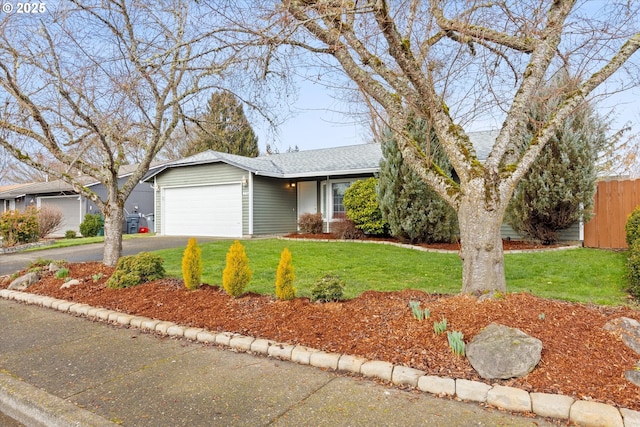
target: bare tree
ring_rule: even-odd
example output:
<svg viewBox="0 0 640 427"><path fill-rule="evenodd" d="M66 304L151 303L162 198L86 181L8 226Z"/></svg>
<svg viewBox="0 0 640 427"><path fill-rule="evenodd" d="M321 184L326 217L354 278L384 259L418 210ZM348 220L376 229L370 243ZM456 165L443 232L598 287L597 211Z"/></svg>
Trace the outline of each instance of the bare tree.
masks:
<svg viewBox="0 0 640 427"><path fill-rule="evenodd" d="M302 48L314 55L331 70L343 73L356 85L371 106L372 115L383 119L395 133L405 161L456 210L459 218L463 275L462 292L479 293L506 290L502 244L500 230L505 210L516 186L560 124L591 94L613 75L620 69L633 65L630 60L640 46L638 2L621 1L595 2L569 0L457 1L438 0L370 1L322 0L282 0L279 6L263 16L269 23L260 33L271 47ZM563 95L564 101L554 109L537 134L527 140L523 150L520 146L529 115L529 102L554 72L564 66L575 75L582 76L577 89ZM442 173L430 160L430 156L405 132L407 120L414 114L431 124L459 178L459 183ZM480 121L497 125L501 129L486 161L480 162L464 127ZM623 89L639 73L630 72L631 80L620 80L606 90Z"/></svg>
<svg viewBox="0 0 640 427"><path fill-rule="evenodd" d="M204 10L198 3L185 0L166 0L146 3L123 0L92 1L71 0L45 4L48 10L28 15L4 15L0 25L0 107L0 145L22 163L73 185L75 190L95 203L103 214L105 227L104 264L115 265L121 253L122 239L123 206L130 193L148 170L150 164L193 104L199 104L198 95L222 84L222 73L237 64L239 48L226 43L219 37L226 30L216 24L221 22L213 9ZM106 185L107 196L103 199L82 184L73 169ZM120 167L130 161L133 152L138 163L136 169L120 187L118 178ZM46 155L53 161L48 164L40 161L37 155ZM62 164L64 169L49 167L49 164Z"/></svg>

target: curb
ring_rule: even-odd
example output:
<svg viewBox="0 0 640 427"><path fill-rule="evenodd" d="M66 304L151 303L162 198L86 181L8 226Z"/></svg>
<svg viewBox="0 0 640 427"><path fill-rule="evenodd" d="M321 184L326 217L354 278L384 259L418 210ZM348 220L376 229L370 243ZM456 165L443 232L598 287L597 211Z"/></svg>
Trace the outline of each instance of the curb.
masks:
<svg viewBox="0 0 640 427"><path fill-rule="evenodd" d="M172 337L185 338L199 342L219 345L234 351L252 353L328 370L341 371L381 380L401 386L406 386L438 396L446 396L491 405L508 411L534 414L538 416L570 421L585 426L605 426L640 427L640 412L601 403L576 399L563 395L529 392L517 388L488 384L481 382L428 375L423 371L382 361L370 360L351 355L326 352L300 345L294 345L227 332L216 333L199 328L193 328L169 322L131 315L107 309L92 308L86 305L18 291L1 289L0 298L31 304L131 327ZM12 377L0 374L0 408L14 418L29 425L44 425L48 426L73 425L70 421L73 416L83 425L110 426L115 425L94 414L89 413L64 400L50 395L27 384L31 388L50 397L44 400L28 398L30 391L21 396L13 392ZM58 399L62 403L48 404L51 398ZM39 408L35 407L35 402L46 402ZM66 409L70 404L75 410Z"/></svg>
<svg viewBox="0 0 640 427"><path fill-rule="evenodd" d="M349 242L367 244L374 244L395 246L397 247L425 252L438 253L459 253L459 250L437 249L402 243L389 241L347 239L317 239L295 238L278 236L278 240L295 241L330 242ZM537 253L535 252L551 252L575 249L582 248L578 245L568 245L558 247L534 249L525 249L502 251L506 254Z"/></svg>

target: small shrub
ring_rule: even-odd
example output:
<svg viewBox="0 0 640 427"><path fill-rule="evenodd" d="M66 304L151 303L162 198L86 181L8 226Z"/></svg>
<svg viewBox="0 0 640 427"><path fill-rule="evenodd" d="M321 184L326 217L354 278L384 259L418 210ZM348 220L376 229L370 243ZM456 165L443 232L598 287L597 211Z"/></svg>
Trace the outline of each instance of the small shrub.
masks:
<svg viewBox="0 0 640 427"><path fill-rule="evenodd" d="M67 230L65 233L65 238L68 239L74 239L77 237L77 233L73 230Z"/></svg>
<svg viewBox="0 0 640 427"><path fill-rule="evenodd" d="M296 288L293 286L295 278L294 269L292 263L292 258L291 253L288 248L284 248L277 270L276 277L276 297L280 300L290 300L295 298Z"/></svg>
<svg viewBox="0 0 640 427"><path fill-rule="evenodd" d="M29 263L28 268L32 268L41 267L47 266L53 263L57 263L54 260L48 259L39 258ZM64 263L64 261L58 261L59 264Z"/></svg>
<svg viewBox="0 0 640 427"><path fill-rule="evenodd" d="M196 289L201 285L202 267L201 250L197 243L196 238L190 238L182 258L182 274L186 289L192 290Z"/></svg>
<svg viewBox="0 0 640 427"><path fill-rule="evenodd" d="M38 211L37 217L39 230L39 238L43 238L56 231L61 227L64 222L64 215L62 209L58 206L47 204L43 204Z"/></svg>
<svg viewBox="0 0 640 427"><path fill-rule="evenodd" d="M434 322L433 326L435 334L440 334L445 332L447 328L447 322L446 318L444 318L439 322Z"/></svg>
<svg viewBox="0 0 640 427"><path fill-rule="evenodd" d="M634 210L628 217L625 225L626 243L630 249L634 242L640 238L640 205L634 209Z"/></svg>
<svg viewBox="0 0 640 427"><path fill-rule="evenodd" d="M56 271L55 275L57 279L61 279L65 278L69 276L69 269L67 268L60 268L60 269Z"/></svg>
<svg viewBox="0 0 640 427"><path fill-rule="evenodd" d="M98 235L99 230L103 227L104 223L102 216L99 214L86 214L83 221L79 227L81 234L85 237L94 237Z"/></svg>
<svg viewBox="0 0 640 427"><path fill-rule="evenodd" d="M323 232L323 219L321 213L303 213L300 217L298 223L299 228L301 232L305 233L314 234L319 234Z"/></svg>
<svg viewBox="0 0 640 427"><path fill-rule="evenodd" d="M18 244L34 242L38 240L39 232L38 226L37 209L29 207L23 212L15 210L4 212L0 217L0 235L3 239L4 246L12 246Z"/></svg>
<svg viewBox="0 0 640 427"><path fill-rule="evenodd" d="M640 300L640 240L635 240L631 246L629 252L627 263L628 290L631 295L635 298Z"/></svg>
<svg viewBox="0 0 640 427"><path fill-rule="evenodd" d="M353 221L346 219L344 220L336 221L331 224L331 230L334 235L339 239L351 240L363 238L364 233L356 227Z"/></svg>
<svg viewBox="0 0 640 427"><path fill-rule="evenodd" d="M250 281L253 273L249 267L249 262L243 245L237 240L234 242L226 256L226 265L223 274L223 287L228 294L233 297L238 297L242 295L246 286Z"/></svg>
<svg viewBox="0 0 640 427"><path fill-rule="evenodd" d="M92 279L94 283L95 283L101 280L103 276L103 273L99 273L92 275Z"/></svg>
<svg viewBox="0 0 640 427"><path fill-rule="evenodd" d="M106 284L110 288L124 288L138 285L142 283L159 279L165 277L165 271L162 265L164 260L157 255L146 252L142 252L136 255L126 256L120 258L116 267L116 270Z"/></svg>
<svg viewBox="0 0 640 427"><path fill-rule="evenodd" d="M334 301L339 301L343 299L345 283L339 277L331 275L326 275L313 286L311 290L311 301L327 302Z"/></svg>
<svg viewBox="0 0 640 427"><path fill-rule="evenodd" d="M454 354L462 356L465 354L465 344L463 340L463 336L462 332L456 331L447 332L448 343Z"/></svg>

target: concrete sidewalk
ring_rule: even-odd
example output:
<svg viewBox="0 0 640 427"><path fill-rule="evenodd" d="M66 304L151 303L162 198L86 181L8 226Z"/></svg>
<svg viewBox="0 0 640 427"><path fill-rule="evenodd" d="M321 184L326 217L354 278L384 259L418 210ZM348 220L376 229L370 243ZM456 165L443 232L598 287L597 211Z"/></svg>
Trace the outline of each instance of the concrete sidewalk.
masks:
<svg viewBox="0 0 640 427"><path fill-rule="evenodd" d="M27 425L66 426L70 425L181 426L243 425L304 426L403 426L424 425L459 426L479 425L492 426L545 426L556 425L543 419L519 417L495 410L487 410L476 404L436 398L426 393L402 390L366 379L266 357L234 352L186 340L161 337L137 330L89 320L49 309L0 299L0 410Z"/></svg>

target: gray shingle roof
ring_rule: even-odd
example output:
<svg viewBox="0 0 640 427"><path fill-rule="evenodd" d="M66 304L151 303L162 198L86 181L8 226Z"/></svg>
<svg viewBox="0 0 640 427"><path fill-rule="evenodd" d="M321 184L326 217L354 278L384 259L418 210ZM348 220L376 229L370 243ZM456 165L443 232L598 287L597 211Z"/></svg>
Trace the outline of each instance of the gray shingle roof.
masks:
<svg viewBox="0 0 640 427"><path fill-rule="evenodd" d="M355 145L266 155L252 158L209 150L166 164L147 176L145 180L149 179L168 168L223 162L260 175L281 178L296 178L335 175L343 175L378 172L382 154L380 144L361 144ZM470 132L469 136L481 161L486 160L499 131L492 131Z"/></svg>

